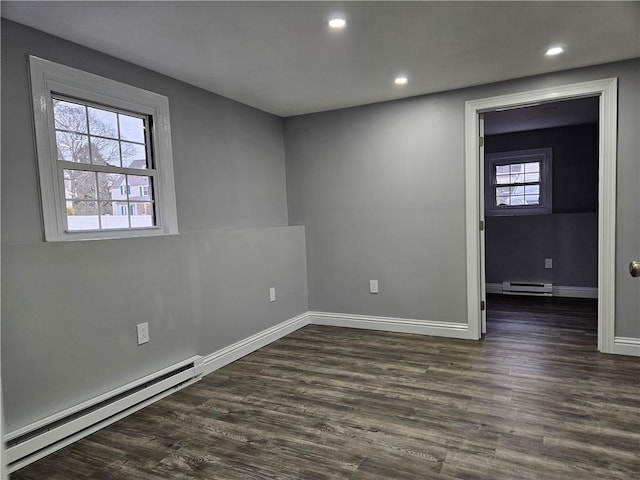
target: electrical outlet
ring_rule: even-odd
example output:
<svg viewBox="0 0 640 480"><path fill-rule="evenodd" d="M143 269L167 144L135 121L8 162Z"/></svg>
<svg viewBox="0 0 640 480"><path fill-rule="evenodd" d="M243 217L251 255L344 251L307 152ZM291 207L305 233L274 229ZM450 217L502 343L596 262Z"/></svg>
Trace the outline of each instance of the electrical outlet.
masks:
<svg viewBox="0 0 640 480"><path fill-rule="evenodd" d="M553 263L551 258L545 258L545 268L547 269L551 269Z"/></svg>
<svg viewBox="0 0 640 480"><path fill-rule="evenodd" d="M148 322L146 322L137 325L137 337L138 345L140 345L149 342L149 329Z"/></svg>
<svg viewBox="0 0 640 480"><path fill-rule="evenodd" d="M270 302L272 303L276 301L276 291L275 287L271 287L270 289L269 287L269 294Z"/></svg>
<svg viewBox="0 0 640 480"><path fill-rule="evenodd" d="M370 293L375 294L379 293L379 289L378 280L371 280L369 281L370 287Z"/></svg>

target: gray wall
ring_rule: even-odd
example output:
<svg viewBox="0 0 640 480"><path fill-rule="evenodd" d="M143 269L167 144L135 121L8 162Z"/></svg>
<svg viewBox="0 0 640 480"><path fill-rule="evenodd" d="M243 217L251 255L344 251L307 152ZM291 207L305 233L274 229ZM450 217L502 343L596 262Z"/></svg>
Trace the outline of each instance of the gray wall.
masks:
<svg viewBox="0 0 640 480"><path fill-rule="evenodd" d="M553 214L547 215L503 216L486 216L486 282L491 283L500 283L504 281L542 281L564 286L597 287L597 258L598 152L598 124L587 124L489 136L485 140L485 153L552 147ZM553 258L553 269L544 269L544 258ZM486 164L485 176L491 174Z"/></svg>
<svg viewBox="0 0 640 480"><path fill-rule="evenodd" d="M360 107L285 119L285 141L290 225L306 225L310 307L314 310L407 317L449 322L466 322L465 196L464 179L464 101L564 84L613 77L619 77L618 181L616 335L640 338L640 282L629 277L627 263L639 255L640 217L639 163L640 60L633 60ZM367 283L369 279L380 279L380 295L369 295Z"/></svg>
<svg viewBox="0 0 640 480"><path fill-rule="evenodd" d="M2 20L2 373L7 431L12 430L193 355L207 354L308 310L307 300L304 228L287 226L285 167L281 119L139 67L25 27ZM65 243L43 243L27 64L28 53L167 95L170 103L179 230L180 236ZM137 347L135 324L149 321L151 343ZM268 300L268 287L276 286L278 299L273 305Z"/></svg>
<svg viewBox="0 0 640 480"><path fill-rule="evenodd" d="M597 287L598 272L597 265L598 248L597 244L598 228L598 213L565 213L549 215L532 215L505 217L487 217L486 240L486 283L500 283L504 281L538 281L548 282L561 286L588 287ZM544 269L544 258L553 258L553 269Z"/></svg>

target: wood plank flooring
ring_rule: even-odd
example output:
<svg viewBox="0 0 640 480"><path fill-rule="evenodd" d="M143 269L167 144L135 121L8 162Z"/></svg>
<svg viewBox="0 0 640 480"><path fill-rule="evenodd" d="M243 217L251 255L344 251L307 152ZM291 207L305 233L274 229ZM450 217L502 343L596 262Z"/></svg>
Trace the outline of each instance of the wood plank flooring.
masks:
<svg viewBox="0 0 640 480"><path fill-rule="evenodd" d="M306 327L210 375L203 380L91 436L13 474L11 480L252 479L368 479L535 479L624 480L640 478L640 359L607 355L596 352L596 302L591 300L548 299L493 296L488 299L488 335L480 342L319 326Z"/></svg>

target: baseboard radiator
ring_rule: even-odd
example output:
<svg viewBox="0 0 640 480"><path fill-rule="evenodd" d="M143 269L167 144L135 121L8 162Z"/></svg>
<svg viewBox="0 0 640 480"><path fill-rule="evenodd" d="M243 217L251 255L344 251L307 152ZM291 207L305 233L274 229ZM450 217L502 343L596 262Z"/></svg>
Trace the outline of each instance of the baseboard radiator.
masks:
<svg viewBox="0 0 640 480"><path fill-rule="evenodd" d="M549 283L533 282L502 282L502 294L537 296L553 296L553 284Z"/></svg>
<svg viewBox="0 0 640 480"><path fill-rule="evenodd" d="M9 472L15 471L119 420L164 397L199 380L203 374L202 357L196 356L178 363L104 394L10 433L5 436L5 456Z"/></svg>

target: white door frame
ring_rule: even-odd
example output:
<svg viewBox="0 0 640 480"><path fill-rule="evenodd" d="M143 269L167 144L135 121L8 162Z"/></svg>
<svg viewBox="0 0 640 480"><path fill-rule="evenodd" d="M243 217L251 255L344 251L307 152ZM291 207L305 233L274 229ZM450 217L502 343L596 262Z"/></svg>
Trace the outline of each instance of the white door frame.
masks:
<svg viewBox="0 0 640 480"><path fill-rule="evenodd" d="M604 353L614 353L615 313L615 261L616 193L617 127L617 78L598 80L468 101L465 104L465 170L466 204L467 307L469 331L473 338L481 338L481 321L480 302L484 279L481 273L481 257L479 221L482 216L480 210L480 191L481 169L485 166L480 154L479 127L479 114L503 108L516 107L576 98L595 96L599 97L599 172L598 253L598 350Z"/></svg>

